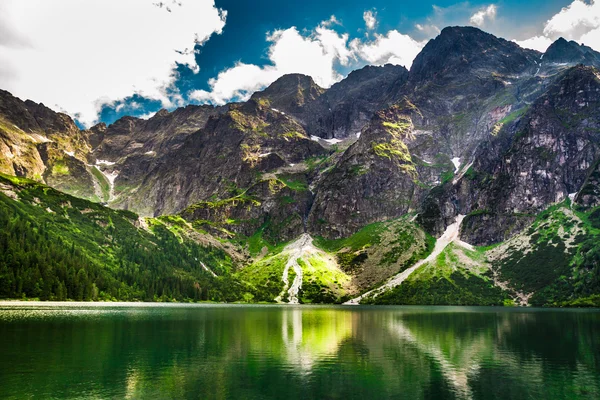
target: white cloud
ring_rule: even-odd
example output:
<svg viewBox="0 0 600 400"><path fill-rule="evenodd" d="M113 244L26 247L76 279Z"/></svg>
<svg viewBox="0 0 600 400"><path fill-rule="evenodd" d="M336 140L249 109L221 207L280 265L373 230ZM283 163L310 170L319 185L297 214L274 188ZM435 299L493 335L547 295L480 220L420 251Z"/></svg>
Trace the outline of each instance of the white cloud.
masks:
<svg viewBox="0 0 600 400"><path fill-rule="evenodd" d="M575 0L569 6L562 8L560 12L555 15L545 23L544 35L553 38L563 37L570 40L578 40L584 35L595 29L600 27L600 1L591 0L591 2L587 3L580 0Z"/></svg>
<svg viewBox="0 0 600 400"><path fill-rule="evenodd" d="M523 47L532 48L541 51L545 51L552 42L560 37L570 40L574 40L600 51L600 1L596 0L592 0L588 3L580 0L575 0L566 7L562 8L559 12L550 18L544 25L543 34L523 41L515 41Z"/></svg>
<svg viewBox="0 0 600 400"><path fill-rule="evenodd" d="M533 49L541 52L545 52L552 42L552 40L544 36L537 36L521 41L515 41L518 45L524 48Z"/></svg>
<svg viewBox="0 0 600 400"><path fill-rule="evenodd" d="M592 30L581 36L579 40L579 42L593 48L594 49L598 51L600 51L600 27L597 28L593 30Z"/></svg>
<svg viewBox="0 0 600 400"><path fill-rule="evenodd" d="M173 70L176 61L197 70L193 50L195 43L203 43L214 33L220 33L225 25L226 12L216 9L213 0L193 0L163 1L169 8L154 5L155 0L53 0L3 0L0 15L11 21L11 42L0 39L0 86L18 96L34 100L58 109L64 109L73 114L79 114L82 122L89 124L96 121L99 103L127 97L134 92L155 99L160 99L167 107L171 103L164 90L174 81ZM1 21L1 37L8 26ZM10 60L12 66L7 68L6 60Z"/></svg>
<svg viewBox="0 0 600 400"><path fill-rule="evenodd" d="M334 16L336 15L332 15L328 20L322 22L321 25L325 27L330 27L334 25L342 25L340 21Z"/></svg>
<svg viewBox="0 0 600 400"><path fill-rule="evenodd" d="M217 77L209 80L210 91L200 90L192 91L189 95L190 99L196 100L200 102L208 102L220 105L224 104L235 98L244 99L249 98L252 93L274 81L282 75L275 67L268 67L262 68L258 66L250 64L239 63L233 67L220 72Z"/></svg>
<svg viewBox="0 0 600 400"><path fill-rule="evenodd" d="M300 73L311 76L317 84L323 87L328 87L343 78L336 70L336 65L350 66L360 62L381 65L387 63L405 65L408 69L424 44L417 41L392 29L385 35L375 34L374 40L366 41L355 39L348 44L348 34L340 34L329 28L327 23L321 23L314 31L303 37L295 27L279 30L267 35L267 41L271 42L268 54L270 65L260 66L240 62L233 67L220 72L217 77L209 80L210 90L195 90L189 93L190 98L200 102L208 102L221 105L233 100L244 100L250 97L252 93L263 88L285 74ZM333 16L329 21L336 20Z"/></svg>
<svg viewBox="0 0 600 400"><path fill-rule="evenodd" d="M267 36L267 41L272 43L268 52L271 65L261 67L251 64L239 63L233 67L220 72L217 77L209 80L210 91L197 90L190 93L190 98L203 102L211 102L217 104L223 104L235 98L246 99L255 91L271 83L283 75L290 73L301 73L311 76L319 86L328 87L342 78L334 69L334 63L347 64L352 55L346 46L348 35L339 35L334 31L321 25L317 28L313 34L307 37L302 36L295 27L284 30L278 30Z"/></svg>
<svg viewBox="0 0 600 400"><path fill-rule="evenodd" d="M433 37L438 35L441 31L441 30L437 25L433 24L415 24L415 28L420 32L428 37Z"/></svg>
<svg viewBox="0 0 600 400"><path fill-rule="evenodd" d="M283 75L290 73L301 73L311 76L319 86L328 87L342 78L340 74L335 71L334 66L336 62L344 65L348 64L353 55L346 45L348 40L348 34L341 35L336 32L321 25L309 36L302 36L295 27L283 30L278 30L266 36L268 41L272 43L268 52L271 65L261 67L251 64L239 63L233 67L220 72L217 77L209 80L210 91L197 90L190 93L190 97L201 102L211 102L217 104L223 104L235 98L246 99L255 91L271 83Z"/></svg>
<svg viewBox="0 0 600 400"><path fill-rule="evenodd" d="M363 14L363 19L368 30L373 30L375 27L377 23L376 14L376 12L369 10L370 11L365 11Z"/></svg>
<svg viewBox="0 0 600 400"><path fill-rule="evenodd" d="M470 18L470 23L479 27L483 26L487 21L494 21L496 17L497 11L497 5L492 4L480 10L473 14Z"/></svg>
<svg viewBox="0 0 600 400"><path fill-rule="evenodd" d="M369 42L364 42L358 39L354 39L350 44L350 46L356 56L372 64L381 65L389 63L393 64L402 65L409 69L414 59L423 47L424 43L418 42L407 35L402 34L395 30L391 30L386 35L376 34L375 39Z"/></svg>

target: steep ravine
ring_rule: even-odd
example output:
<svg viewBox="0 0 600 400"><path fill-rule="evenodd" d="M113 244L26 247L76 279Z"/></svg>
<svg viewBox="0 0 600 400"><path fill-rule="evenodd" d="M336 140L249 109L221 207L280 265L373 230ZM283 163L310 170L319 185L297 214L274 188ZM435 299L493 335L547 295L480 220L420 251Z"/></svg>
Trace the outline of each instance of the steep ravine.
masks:
<svg viewBox="0 0 600 400"><path fill-rule="evenodd" d="M407 269L392 277L385 283L381 286L365 293L344 303L346 305L356 305L360 304L361 300L367 297L375 298L380 294L388 290L390 290L400 285L416 270L423 265L436 259L450 243L455 242L463 246L471 246L458 240L461 225L464 215L458 215L455 222L449 225L441 237L436 240L435 248L427 258L419 261Z"/></svg>

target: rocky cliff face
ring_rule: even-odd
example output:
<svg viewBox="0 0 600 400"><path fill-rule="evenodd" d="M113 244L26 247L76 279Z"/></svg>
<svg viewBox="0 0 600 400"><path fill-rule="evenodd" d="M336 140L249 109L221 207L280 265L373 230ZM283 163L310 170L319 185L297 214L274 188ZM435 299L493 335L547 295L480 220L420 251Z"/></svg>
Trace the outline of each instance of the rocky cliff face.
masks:
<svg viewBox="0 0 600 400"><path fill-rule="evenodd" d="M264 227L275 241L288 240L305 231L330 238L344 237L371 223L391 219L413 212L428 231L439 235L458 213L467 214L462 235L474 243L490 243L508 238L530 222L532 216L549 205L571 197L579 202L595 204L589 187L595 185L593 167L598 159L598 53L589 48L559 39L544 55L473 28L449 27L428 43L408 71L400 66L364 67L328 89L319 88L309 76L294 74L284 76L246 102L222 107L190 106L170 112L162 110L147 121L127 116L108 126L101 124L80 132L69 118L29 101L23 102L2 91L0 98L1 172L38 179L64 191L150 216L178 213L218 235L250 235ZM577 195L585 181L588 189Z"/></svg>
<svg viewBox="0 0 600 400"><path fill-rule="evenodd" d="M535 215L552 204L560 202L568 198L575 199L588 176L594 176L591 169L599 158L600 122L598 110L600 106L600 82L597 71L590 67L578 66L570 69L558 77L545 94L524 110L522 116L500 128L497 136L492 136L488 142L482 145L473 162L459 180L445 186L442 190L431 195L425 205L428 212L421 215L424 220L431 217L438 223L444 219L452 218L452 214L472 214L466 221L463 237L475 244L489 244L509 238ZM432 230L439 231L441 227L430 226Z"/></svg>
<svg viewBox="0 0 600 400"><path fill-rule="evenodd" d="M406 143L414 139L412 117L420 112L407 100L401 103L376 113L369 124L364 128L357 142L352 145L317 184L315 188L316 194L314 204L309 217L310 230L318 235L333 238L347 237L366 224L398 217L415 208L420 190L416 184L418 173Z"/></svg>
<svg viewBox="0 0 600 400"><path fill-rule="evenodd" d="M543 60L550 63L571 64L575 63L590 66L600 67L600 54L589 47L581 45L574 41L568 41L561 37L552 44L545 52Z"/></svg>
<svg viewBox="0 0 600 400"><path fill-rule="evenodd" d="M559 39L543 55L473 28L450 27L428 43L408 71L400 66L364 67L328 89L319 88L310 77L297 74L285 75L247 101L219 107L189 106L170 112L163 110L146 120L126 116L109 126L100 124L81 132L68 116L0 91L0 173L32 178L74 195L147 216L166 216L172 230L183 229L234 247L253 258L239 257L238 263L250 265L240 276L252 282L259 299L283 298L279 283L284 266L293 266L286 276L295 300L335 301L373 288L392 276L399 276L436 248L434 238L453 227L452 248L439 249L436 263L427 262L398 289L376 301L419 301L415 287L454 293L435 299L466 299L500 304L508 293L523 304L537 297L536 305L568 300L561 278L577 263L577 272L572 281L588 295L594 291L594 251L597 235L597 207L600 203L600 54L585 46ZM550 279L531 282L529 268L537 274L544 268L534 263L552 253ZM488 245L503 242L504 252L475 253L470 245ZM469 286L468 291L449 288L447 281ZM555 204L561 211L544 217L544 211ZM297 285L299 272L306 274L305 288ZM582 219L573 212L586 213Z"/></svg>
<svg viewBox="0 0 600 400"><path fill-rule="evenodd" d="M0 91L0 172L5 174L26 177L46 182L56 188L81 197L97 201L102 200L96 187L93 173L86 163L86 158L91 148L84 133L79 130L69 116L55 112L41 104L28 100L24 102L5 91Z"/></svg>

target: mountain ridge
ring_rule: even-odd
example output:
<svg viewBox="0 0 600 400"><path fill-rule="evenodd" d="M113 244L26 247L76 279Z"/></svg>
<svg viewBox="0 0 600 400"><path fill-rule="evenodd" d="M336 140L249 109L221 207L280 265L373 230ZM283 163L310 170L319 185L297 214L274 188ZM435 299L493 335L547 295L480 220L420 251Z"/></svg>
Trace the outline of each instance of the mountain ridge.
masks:
<svg viewBox="0 0 600 400"><path fill-rule="evenodd" d="M596 228L586 223L597 207L597 166L600 161L600 76L593 49L559 39L543 54L470 27L447 27L423 48L410 71L400 66L363 67L328 89L319 88L308 75L287 74L246 101L217 107L191 105L171 111L162 110L147 120L126 116L107 126L102 123L81 132L71 119L32 102L22 102L3 90L0 94L0 172L36 179L65 192L115 208L134 211L144 217L176 216L188 228L227 243L250 255L241 258L233 273L249 286L247 298L266 300L281 299L281 287L273 282L275 272L290 264L282 256L283 245L307 234L329 253L309 251L300 266L306 277L307 293L294 284L293 299L340 301L374 288L428 255L428 235L439 236L463 214L458 238L474 246L500 245L521 236L535 249L547 249L549 238L566 244L561 266L552 264L561 273L583 274L580 251L597 235ZM524 290L543 304L572 301L568 293L537 295L556 284L553 277L542 286L526 283L528 277L515 269L529 267L482 250L448 248L439 253L456 264L462 279L430 260L418 269L416 275L377 301L409 300L402 287L422 287L421 279L480 282L466 292L453 292L448 299L477 298L488 295L526 304ZM542 240L528 230L542 229L538 219L549 208L567 204L581 214L556 211L550 225L579 224L578 237L550 230ZM337 247L330 244L356 239L362 246ZM418 236L418 243L410 242L408 231ZM491 285L497 289L480 291L482 285ZM584 282L588 289L596 283Z"/></svg>

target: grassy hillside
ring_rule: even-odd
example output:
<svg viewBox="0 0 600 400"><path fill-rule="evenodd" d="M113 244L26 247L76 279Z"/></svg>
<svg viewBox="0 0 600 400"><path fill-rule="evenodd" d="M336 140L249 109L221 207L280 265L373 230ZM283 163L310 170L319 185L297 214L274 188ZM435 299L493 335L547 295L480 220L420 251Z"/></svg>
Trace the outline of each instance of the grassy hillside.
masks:
<svg viewBox="0 0 600 400"><path fill-rule="evenodd" d="M142 220L134 213L109 209L98 204L70 196L30 180L0 175L0 252L0 298L38 298L42 300L125 300L190 301L195 300L234 301L243 297L243 286L231 277L233 259L223 250L203 243L178 233L176 225L167 218Z"/></svg>
<svg viewBox="0 0 600 400"><path fill-rule="evenodd" d="M47 300L200 301L288 301L287 292L296 277L295 268L288 268L287 287L281 278L286 267L296 263L302 270L302 283L295 295L300 303L337 303L373 288L431 253L435 240L407 218L368 225L350 237L337 240L311 239L299 247L293 242L271 244L260 229L252 238L228 241L214 238L178 216L142 219L132 212L110 209L98 204L70 196L34 181L0 174L0 280L0 298L36 298ZM450 244L436 259L421 266L399 286L374 298L364 299L367 304L450 304L509 305L517 303L541 306L600 306L600 208L585 210L576 208L567 201L552 207L540 214L530 227L506 242L487 248L468 249L457 243Z"/></svg>
<svg viewBox="0 0 600 400"><path fill-rule="evenodd" d="M400 285L376 297L363 300L362 304L425 304L448 305L513 305L596 307L600 306L600 208L585 211L572 206L569 201L553 206L541 213L527 229L505 242L486 248L477 248L473 251L454 243L449 245L435 260L420 267Z"/></svg>

